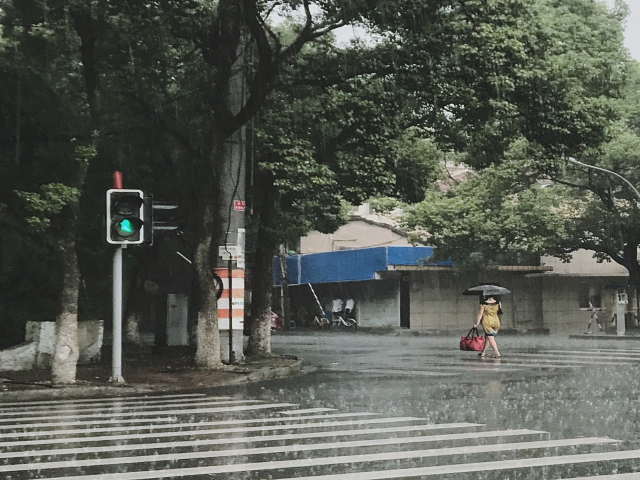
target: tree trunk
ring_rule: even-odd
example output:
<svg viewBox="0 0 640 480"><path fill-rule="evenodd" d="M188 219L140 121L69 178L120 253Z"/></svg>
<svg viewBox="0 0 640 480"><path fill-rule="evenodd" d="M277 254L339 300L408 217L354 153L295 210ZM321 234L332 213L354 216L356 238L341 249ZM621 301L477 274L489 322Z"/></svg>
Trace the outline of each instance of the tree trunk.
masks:
<svg viewBox="0 0 640 480"><path fill-rule="evenodd" d="M72 236L76 231L70 228L70 234L58 239L56 247L63 271L61 310L56 320L56 334L54 354L52 365L52 384L74 384L76 379L77 361L79 357L78 336L78 294L80 286L80 272L75 247L75 243Z"/></svg>
<svg viewBox="0 0 640 480"><path fill-rule="evenodd" d="M251 316L249 320L249 340L247 350L247 355L256 356L267 356L271 354L271 343L270 314L272 302L273 274L273 269L272 265L273 257L276 252L276 247L269 244L262 239L258 239L256 250L254 267L252 273L252 289Z"/></svg>
<svg viewBox="0 0 640 480"><path fill-rule="evenodd" d="M125 323L124 342L129 345L134 345L138 346L141 345L140 330L140 313L138 308L134 308L127 316Z"/></svg>
<svg viewBox="0 0 640 480"><path fill-rule="evenodd" d="M202 216L198 219L200 223L199 230L196 234L194 249L193 262L194 283L192 293L191 311L195 321L195 331L197 347L195 357L196 365L204 369L215 369L221 367L220 339L218 327L217 302L213 273L213 264L211 258L211 251L214 233L214 208L212 200L201 199L204 203L201 208Z"/></svg>

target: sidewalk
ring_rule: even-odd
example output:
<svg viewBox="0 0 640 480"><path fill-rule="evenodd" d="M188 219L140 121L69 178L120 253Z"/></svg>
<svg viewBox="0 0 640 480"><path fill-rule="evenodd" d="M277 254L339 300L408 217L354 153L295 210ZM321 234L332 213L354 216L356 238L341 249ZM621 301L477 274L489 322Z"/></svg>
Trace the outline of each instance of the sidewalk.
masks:
<svg viewBox="0 0 640 480"><path fill-rule="evenodd" d="M122 373L125 384L116 384L109 381L112 371L110 356L102 359L101 363L89 365L78 365L75 385L59 387L50 385L50 369L26 371L0 371L0 402L41 398L55 398L129 395L133 394L193 390L255 382L292 375L302 370L302 359L290 356L276 356L258 359L248 359L236 365L226 365L219 370L208 371L196 368L193 364L193 352L187 350L167 349L160 354L154 353L151 348L140 348L135 350L126 349L123 356Z"/></svg>

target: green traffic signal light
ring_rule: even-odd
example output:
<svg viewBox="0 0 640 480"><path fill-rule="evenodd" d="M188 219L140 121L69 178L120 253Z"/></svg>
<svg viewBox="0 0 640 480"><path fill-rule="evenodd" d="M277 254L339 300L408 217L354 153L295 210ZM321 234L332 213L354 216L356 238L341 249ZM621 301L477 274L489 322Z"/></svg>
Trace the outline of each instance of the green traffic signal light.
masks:
<svg viewBox="0 0 640 480"><path fill-rule="evenodd" d="M123 219L118 223L117 230L118 234L124 236L129 236L133 234L134 232L133 226L130 220L128 219Z"/></svg>
<svg viewBox="0 0 640 480"><path fill-rule="evenodd" d="M109 189L107 193L107 242L113 244L140 244L144 242L145 238L144 227L145 223L143 201L143 192L139 190L115 189Z"/></svg>

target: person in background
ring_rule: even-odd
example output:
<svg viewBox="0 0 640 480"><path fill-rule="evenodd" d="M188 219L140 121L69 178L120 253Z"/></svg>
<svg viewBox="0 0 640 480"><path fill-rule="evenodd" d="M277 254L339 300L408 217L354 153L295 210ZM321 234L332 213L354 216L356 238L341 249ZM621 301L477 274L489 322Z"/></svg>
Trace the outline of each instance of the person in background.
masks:
<svg viewBox="0 0 640 480"><path fill-rule="evenodd" d="M484 358L487 347L490 345L494 351L493 358L497 358L501 357L495 338L496 335L500 327L500 320L497 314L502 313L500 302L493 296L487 296L481 303L480 307L474 327L478 327L481 322L485 335L485 340L483 348L479 356Z"/></svg>
<svg viewBox="0 0 640 480"><path fill-rule="evenodd" d="M597 313L597 308L593 306L593 305L590 301L589 304L589 309L591 312L590 318L587 329L587 334L593 333L591 331L591 327L594 320L595 320L599 328L599 332L603 332L603 327L601 322Z"/></svg>
<svg viewBox="0 0 640 480"><path fill-rule="evenodd" d="M344 305L344 301L340 298L335 297L332 303L332 318L333 322L339 322L339 318L343 317L342 316L343 309Z"/></svg>

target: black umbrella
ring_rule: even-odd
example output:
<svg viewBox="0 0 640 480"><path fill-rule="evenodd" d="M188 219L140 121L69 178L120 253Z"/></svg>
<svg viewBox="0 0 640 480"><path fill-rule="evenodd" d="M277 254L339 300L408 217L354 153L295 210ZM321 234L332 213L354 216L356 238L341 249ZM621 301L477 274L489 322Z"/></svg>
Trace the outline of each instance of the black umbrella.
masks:
<svg viewBox="0 0 640 480"><path fill-rule="evenodd" d="M494 296L498 296L507 294L512 292L504 287L493 285L481 285L474 287L468 289L463 292L463 295L473 295Z"/></svg>

